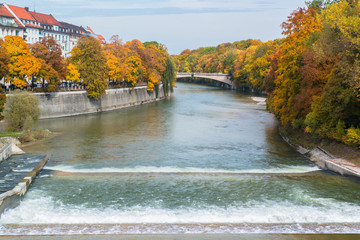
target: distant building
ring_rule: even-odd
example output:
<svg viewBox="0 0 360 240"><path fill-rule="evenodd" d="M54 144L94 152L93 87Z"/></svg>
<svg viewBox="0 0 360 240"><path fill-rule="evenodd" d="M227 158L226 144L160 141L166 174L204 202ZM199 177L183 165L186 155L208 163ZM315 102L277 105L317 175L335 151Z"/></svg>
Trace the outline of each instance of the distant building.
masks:
<svg viewBox="0 0 360 240"><path fill-rule="evenodd" d="M70 45L70 36L67 31L67 29L62 26L50 13L50 15L34 12L30 12L34 18L38 20L39 21L42 28L42 37L53 37L58 43L61 46L63 55L65 58L71 50Z"/></svg>
<svg viewBox="0 0 360 240"><path fill-rule="evenodd" d="M59 22L50 14L38 13L34 11L30 11L27 7L23 8L4 3L0 5L0 38L3 38L8 35L22 37L28 44L32 44L42 40L45 37L53 37L61 47L63 56L68 57L71 50L82 36L92 36L100 40L102 44L106 43L105 39L100 35L95 34L91 28L87 27L87 29L65 22Z"/></svg>
<svg viewBox="0 0 360 240"><path fill-rule="evenodd" d="M5 5L0 5L0 38L3 38L8 35L24 37L25 27L25 25L21 23L21 20L16 17L13 13L11 9Z"/></svg>
<svg viewBox="0 0 360 240"><path fill-rule="evenodd" d="M61 25L63 29L65 29L66 32L69 37L69 47L70 51L77 43L79 39L83 36L90 36L90 32L86 30L81 26L77 26L69 23L63 22L59 22Z"/></svg>
<svg viewBox="0 0 360 240"><path fill-rule="evenodd" d="M26 42L32 44L36 42L41 40L42 35L40 23L34 18L28 10L29 9L10 5L8 5L4 3L3 6L10 10L10 11L16 19L19 19L21 24L26 27L25 28L24 35L23 37Z"/></svg>

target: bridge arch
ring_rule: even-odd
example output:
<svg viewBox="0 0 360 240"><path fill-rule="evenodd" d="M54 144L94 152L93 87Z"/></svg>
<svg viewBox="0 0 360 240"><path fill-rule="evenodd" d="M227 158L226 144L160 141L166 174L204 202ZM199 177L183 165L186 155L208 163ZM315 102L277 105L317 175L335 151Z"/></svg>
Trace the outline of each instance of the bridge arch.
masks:
<svg viewBox="0 0 360 240"><path fill-rule="evenodd" d="M230 77L228 74L218 73L190 73L178 72L177 74L177 78L198 78L209 79L217 81L225 84L231 87L234 85L230 79Z"/></svg>

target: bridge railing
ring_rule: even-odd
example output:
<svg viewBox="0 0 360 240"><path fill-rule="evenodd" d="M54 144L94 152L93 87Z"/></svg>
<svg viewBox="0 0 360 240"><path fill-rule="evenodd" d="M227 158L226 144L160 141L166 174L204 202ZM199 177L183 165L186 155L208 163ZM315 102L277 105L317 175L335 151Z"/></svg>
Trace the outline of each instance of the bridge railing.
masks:
<svg viewBox="0 0 360 240"><path fill-rule="evenodd" d="M229 76L228 74L220 73L196 73L192 72L188 73L184 72L178 72L177 75L195 75L200 76L198 75L207 76Z"/></svg>

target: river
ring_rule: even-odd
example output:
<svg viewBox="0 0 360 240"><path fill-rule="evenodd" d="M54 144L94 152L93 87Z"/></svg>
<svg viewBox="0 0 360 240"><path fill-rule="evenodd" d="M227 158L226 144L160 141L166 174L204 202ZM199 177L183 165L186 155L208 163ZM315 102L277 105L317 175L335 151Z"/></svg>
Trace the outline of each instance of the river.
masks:
<svg viewBox="0 0 360 240"><path fill-rule="evenodd" d="M182 233L193 234L204 233L211 234L276 233L360 233L360 186L359 182L318 169L314 164L287 145L277 133L277 121L256 98L248 95L206 86L178 83L173 96L166 100L150 104L116 111L65 118L39 121L39 126L59 133L55 138L28 146L25 150L35 155L53 154L50 161L33 184L20 206L7 212L1 217L0 235L104 234L171 234Z"/></svg>

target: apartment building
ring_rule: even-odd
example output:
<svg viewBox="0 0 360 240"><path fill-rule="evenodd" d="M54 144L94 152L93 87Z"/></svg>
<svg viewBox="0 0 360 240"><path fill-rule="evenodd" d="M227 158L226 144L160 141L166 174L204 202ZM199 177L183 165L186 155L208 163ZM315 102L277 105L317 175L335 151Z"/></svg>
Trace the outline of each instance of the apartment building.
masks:
<svg viewBox="0 0 360 240"><path fill-rule="evenodd" d="M4 3L0 5L0 38L3 38L8 35L19 36L23 38L28 44L32 44L42 40L45 37L53 37L61 47L63 56L68 57L73 47L76 46L77 41L83 36L92 36L99 39L103 43L105 43L105 39L100 35L95 34L89 27L85 29L85 28L68 23L58 21L50 14L39 13L34 11L30 11L27 7L23 8Z"/></svg>

